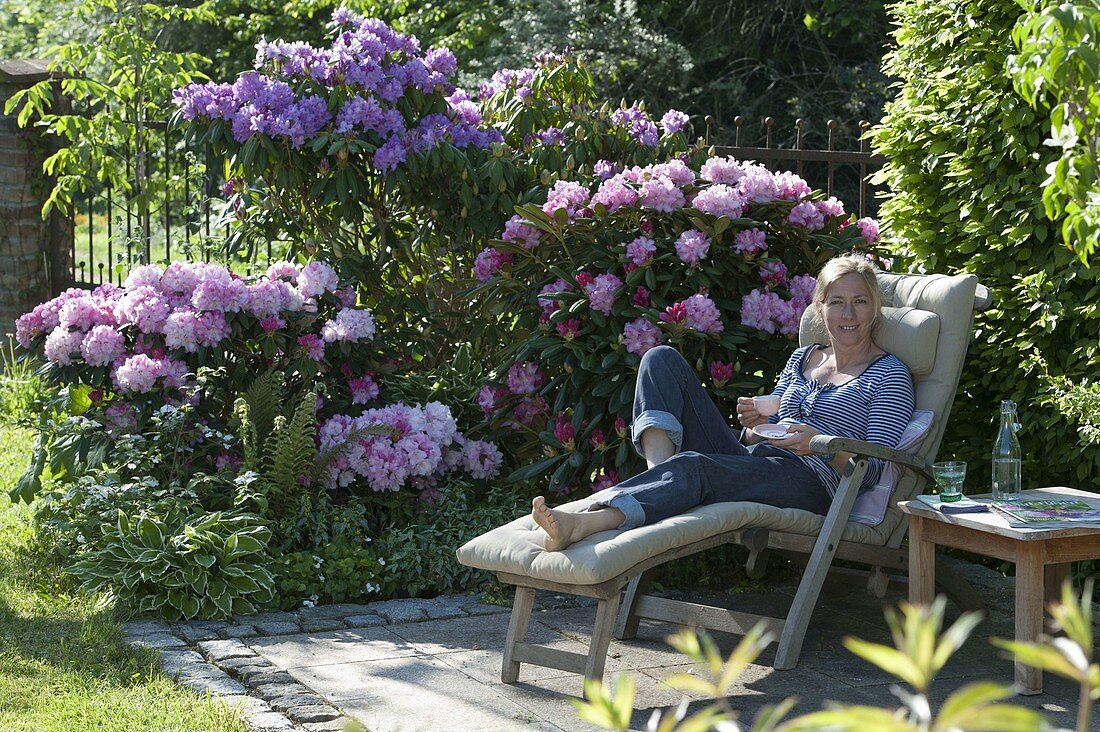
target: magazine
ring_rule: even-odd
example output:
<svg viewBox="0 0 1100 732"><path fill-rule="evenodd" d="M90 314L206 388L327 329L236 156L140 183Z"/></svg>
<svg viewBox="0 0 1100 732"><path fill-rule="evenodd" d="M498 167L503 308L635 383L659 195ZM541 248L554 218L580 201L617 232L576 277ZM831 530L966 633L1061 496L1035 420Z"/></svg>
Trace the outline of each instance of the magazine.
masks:
<svg viewBox="0 0 1100 732"><path fill-rule="evenodd" d="M1078 526L1100 526L1100 508L1082 500L1066 499L1026 499L1028 500L994 501L990 505L1003 515L1014 527L1059 526L1071 525Z"/></svg>

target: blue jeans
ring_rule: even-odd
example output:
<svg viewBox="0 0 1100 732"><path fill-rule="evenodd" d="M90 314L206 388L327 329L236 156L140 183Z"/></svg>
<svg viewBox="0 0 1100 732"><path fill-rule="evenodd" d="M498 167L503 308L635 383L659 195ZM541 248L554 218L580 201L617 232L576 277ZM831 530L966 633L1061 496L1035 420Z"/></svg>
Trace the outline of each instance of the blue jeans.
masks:
<svg viewBox="0 0 1100 732"><path fill-rule="evenodd" d="M636 385L632 434L635 449L644 457L640 438L645 429L663 429L679 451L673 457L618 484L589 510L605 506L617 507L625 516L621 530L651 524L701 505L733 501L750 501L785 508L797 508L821 514L827 513L831 498L815 473L793 454L764 442L745 447L727 423L684 358L672 347L660 346L648 351L642 359Z"/></svg>

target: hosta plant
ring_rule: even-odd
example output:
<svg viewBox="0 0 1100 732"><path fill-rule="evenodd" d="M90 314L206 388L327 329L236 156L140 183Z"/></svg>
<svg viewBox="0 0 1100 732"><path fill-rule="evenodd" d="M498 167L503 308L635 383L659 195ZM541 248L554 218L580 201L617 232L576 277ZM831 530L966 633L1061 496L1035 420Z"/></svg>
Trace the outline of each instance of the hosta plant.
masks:
<svg viewBox="0 0 1100 732"><path fill-rule="evenodd" d="M107 588L126 606L139 613L157 613L170 620L226 618L234 614L250 614L272 602L274 595L274 579L269 569L271 560L266 551L271 534L259 516L241 511L189 514L173 511L164 515L119 513L116 524L104 534L103 545L70 568L84 589L92 592Z"/></svg>

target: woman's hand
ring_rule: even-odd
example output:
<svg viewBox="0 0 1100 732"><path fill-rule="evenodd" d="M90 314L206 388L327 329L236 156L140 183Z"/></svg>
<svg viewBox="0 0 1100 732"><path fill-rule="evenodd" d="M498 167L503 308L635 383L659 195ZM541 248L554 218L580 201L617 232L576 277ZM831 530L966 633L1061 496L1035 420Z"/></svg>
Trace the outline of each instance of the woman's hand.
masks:
<svg viewBox="0 0 1100 732"><path fill-rule="evenodd" d="M821 434L817 429L805 424L789 424L787 436L768 440L773 444L797 455L813 455L809 443L813 436Z"/></svg>
<svg viewBox="0 0 1100 732"><path fill-rule="evenodd" d="M738 421L742 427L749 428L762 424L767 423L768 419L758 412L752 397L739 397L737 400L736 409Z"/></svg>

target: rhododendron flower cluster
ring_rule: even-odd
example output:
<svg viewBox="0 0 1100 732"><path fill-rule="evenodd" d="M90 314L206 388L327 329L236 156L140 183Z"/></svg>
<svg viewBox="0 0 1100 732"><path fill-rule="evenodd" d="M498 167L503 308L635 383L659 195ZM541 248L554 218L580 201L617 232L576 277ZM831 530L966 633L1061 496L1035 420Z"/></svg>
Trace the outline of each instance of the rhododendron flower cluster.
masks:
<svg viewBox="0 0 1100 732"><path fill-rule="evenodd" d="M457 70L454 54L445 48L422 50L416 37L398 33L381 20L361 17L341 7L333 15L334 40L329 48L315 48L303 42L262 41L258 44L254 70L242 74L232 83L191 84L172 93L183 119L226 123L235 141L241 145L257 134L289 142L292 148L300 149L310 140L326 132L338 136L361 134L376 140L372 161L377 170L388 173L407 161L409 155L429 151L445 140L462 149L468 146L484 148L503 139L496 129L483 125L480 112L464 93L456 92L451 80ZM411 106L402 102L412 93L442 95L447 101L447 114L429 113L418 119L407 119L401 110Z"/></svg>
<svg viewBox="0 0 1100 732"><path fill-rule="evenodd" d="M437 401L424 405L411 406L399 403L365 411L358 417L337 415L323 422L318 429L319 448L323 454L331 452L335 456L323 474L323 483L327 488L345 487L362 480L373 492L397 492L415 479L421 490L431 486L446 474L464 471L477 480L495 476L502 462L502 455L493 443L468 439L459 432L449 408Z"/></svg>
<svg viewBox="0 0 1100 732"><path fill-rule="evenodd" d="M326 344L337 342L356 343L374 338L374 323L370 311L348 307L341 308L323 324L317 319L318 298L334 294L340 284L335 272L329 264L317 261L301 267L290 262L273 265L268 273L247 281L219 264L179 262L163 268L151 265L135 266L121 287L106 284L89 292L72 288L20 317L16 323L17 340L27 350L45 333L42 348L47 361L62 367L106 368L117 393L148 393L157 388L181 388L200 363L199 350L228 346L234 330L230 317L244 330L255 324L266 334L287 329L287 318L296 316L309 326L320 325L320 333L304 333L295 341L317 362L324 358Z"/></svg>

